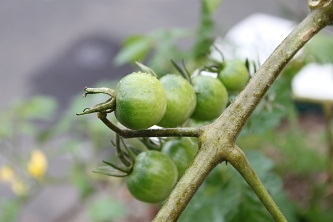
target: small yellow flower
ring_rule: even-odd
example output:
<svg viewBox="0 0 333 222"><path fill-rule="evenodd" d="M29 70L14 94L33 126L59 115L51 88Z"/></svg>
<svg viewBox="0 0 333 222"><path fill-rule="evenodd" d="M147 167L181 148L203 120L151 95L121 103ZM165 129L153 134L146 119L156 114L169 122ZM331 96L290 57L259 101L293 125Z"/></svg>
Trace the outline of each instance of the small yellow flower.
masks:
<svg viewBox="0 0 333 222"><path fill-rule="evenodd" d="M31 154L31 158L29 162L28 163L27 167L29 174L36 178L37 179L41 179L44 175L47 168L47 160L44 154L41 150L35 149L37 150L33 150Z"/></svg>
<svg viewBox="0 0 333 222"><path fill-rule="evenodd" d="M12 168L8 166L4 166L0 168L0 180L1 180L5 182L11 182L14 178L15 177L14 172Z"/></svg>
<svg viewBox="0 0 333 222"><path fill-rule="evenodd" d="M13 180L11 184L11 188L13 192L17 195L22 196L26 195L28 190L27 186L21 181L19 180Z"/></svg>

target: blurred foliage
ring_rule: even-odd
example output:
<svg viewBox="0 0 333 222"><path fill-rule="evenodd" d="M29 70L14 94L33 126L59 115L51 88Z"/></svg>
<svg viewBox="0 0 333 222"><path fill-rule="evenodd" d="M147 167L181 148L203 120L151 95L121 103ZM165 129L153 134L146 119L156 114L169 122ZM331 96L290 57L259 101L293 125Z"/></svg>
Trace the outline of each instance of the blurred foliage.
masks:
<svg viewBox="0 0 333 222"><path fill-rule="evenodd" d="M5 222L17 221L19 213L21 208L25 202L22 198L15 197L17 198L7 199L2 199L0 202L1 209L0 214L0 221L7 221Z"/></svg>
<svg viewBox="0 0 333 222"><path fill-rule="evenodd" d="M92 221L97 222L112 222L125 217L127 213L125 207L116 200L112 198L108 197L102 197L100 198L95 200L90 206L88 210L89 215Z"/></svg>
<svg viewBox="0 0 333 222"><path fill-rule="evenodd" d="M115 64L120 65L128 63L133 63L137 61L144 63L156 71L158 78L165 74L177 71L171 62L171 58L174 61L186 61L187 67L191 73L196 68L198 64L202 64L207 61L207 57L210 53L211 47L215 39L215 30L214 26L213 15L217 8L221 4L222 0L202 0L200 10L201 8L199 24L195 31L182 28L176 28L165 30L161 30L155 31L147 35L136 35L128 37L123 43L123 48L118 54L115 59ZM193 42L192 46L188 49L182 49L178 46L180 41L186 41Z"/></svg>
<svg viewBox="0 0 333 222"><path fill-rule="evenodd" d="M333 63L333 49L332 51L333 45L333 39L331 34L323 32L320 32L309 41L309 42L304 48L305 53L309 56L308 60L315 60L315 62L322 63Z"/></svg>

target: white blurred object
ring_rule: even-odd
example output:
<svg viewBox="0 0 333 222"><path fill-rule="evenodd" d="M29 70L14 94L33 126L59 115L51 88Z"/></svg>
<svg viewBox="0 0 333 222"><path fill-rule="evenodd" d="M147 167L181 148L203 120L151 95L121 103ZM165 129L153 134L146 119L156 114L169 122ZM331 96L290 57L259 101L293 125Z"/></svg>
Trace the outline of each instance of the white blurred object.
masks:
<svg viewBox="0 0 333 222"><path fill-rule="evenodd" d="M293 93L296 98L298 97L306 99L325 100L333 100L333 64L326 64L322 65L312 63L314 64L309 64L303 67L297 75L293 78L292 83L292 89Z"/></svg>
<svg viewBox="0 0 333 222"><path fill-rule="evenodd" d="M262 64L274 50L293 29L296 23L286 19L260 13L259 13L258 14L254 14L248 17L230 29L223 39L218 39L215 44L224 55L226 60L234 58L255 60L255 61L259 59L259 63ZM216 59L220 59L217 51L212 54Z"/></svg>

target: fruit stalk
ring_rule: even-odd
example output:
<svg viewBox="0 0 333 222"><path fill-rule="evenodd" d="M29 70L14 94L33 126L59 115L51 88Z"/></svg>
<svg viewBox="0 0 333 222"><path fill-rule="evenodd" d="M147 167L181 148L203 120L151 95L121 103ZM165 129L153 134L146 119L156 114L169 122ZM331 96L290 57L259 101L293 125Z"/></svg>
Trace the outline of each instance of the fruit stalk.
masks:
<svg viewBox="0 0 333 222"><path fill-rule="evenodd" d="M101 113L97 113L98 118L110 129L124 138L146 137L199 137L199 134L200 136L202 130L199 128L194 127L174 128L168 128L152 129L136 130L132 130L120 128L115 125L107 119L107 113L103 112L99 112Z"/></svg>

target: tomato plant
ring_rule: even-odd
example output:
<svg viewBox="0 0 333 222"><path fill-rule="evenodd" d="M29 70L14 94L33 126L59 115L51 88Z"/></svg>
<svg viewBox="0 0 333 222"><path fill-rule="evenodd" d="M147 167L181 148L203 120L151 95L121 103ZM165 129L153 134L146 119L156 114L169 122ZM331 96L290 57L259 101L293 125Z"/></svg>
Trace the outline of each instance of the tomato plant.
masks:
<svg viewBox="0 0 333 222"><path fill-rule="evenodd" d="M195 91L196 92L197 102L195 110L191 117L197 120L212 120L218 117L222 113L228 102L228 93L226 89L222 83L218 79L208 76L204 76L200 75L196 76L192 79L192 83Z"/></svg>
<svg viewBox="0 0 333 222"><path fill-rule="evenodd" d="M171 191L177 182L178 174L176 166L172 160L169 157L162 153L157 151L147 151L141 153L136 157L132 171L127 178L127 185L128 189L133 196L137 199L144 202L151 203L159 203L165 200L169 195Z"/></svg>
<svg viewBox="0 0 333 222"><path fill-rule="evenodd" d="M91 109L86 110L82 114L98 112L98 118L108 127L118 135L126 138L143 137L160 137L159 143L166 137L197 137L199 148L195 158L175 187L174 191L170 193L178 178L177 167L169 157L159 151L148 151L140 153L135 160L133 168L129 171L124 169L129 191L139 200L154 203L163 201L170 194L154 221L177 221L189 202L210 173L222 162L229 163L246 182L271 215L275 221L287 221L282 212L271 195L267 190L248 160L249 155L236 144L238 138L245 124L255 109L265 97L266 93L283 69L296 53L318 32L327 25L333 24L333 1L324 0L316 1L308 0L311 11L307 17L291 32L260 67L246 87L249 76L247 70L241 67L240 62L227 62L221 71L221 67L214 65L193 68L203 71L216 71L218 78L200 75L192 78L193 87L196 94L196 107L191 117L195 120L212 121L208 124L192 127L182 127L167 129L129 130L133 129L144 129L159 122L163 118L164 112L157 121L155 113L157 108L152 105L161 105L158 100L147 106L142 105L140 101L130 101L133 105L118 111L119 100L122 96L118 87L116 95L116 116L118 120L130 129L120 128L107 119L107 113L112 112L114 94L103 89L86 89L86 94L90 94L103 92L110 95L112 99L104 103L98 104ZM200 32L206 35L199 39L201 43L209 43L208 47L204 44L200 44L205 50L200 47L196 52L203 52L191 62L195 65L201 65L208 60L204 58L210 46L210 39L205 32ZM146 100L148 96L141 93L142 86L149 82L144 80L142 82L133 80L123 92L124 96L131 93L133 98L136 93ZM203 11L207 13L202 15L202 24L209 27L212 23L209 19L209 1L203 1ZM233 100L224 112L224 109L228 103L228 91L239 91L245 89ZM122 115L124 119L128 120L141 109L145 110L136 117L133 125L127 123L118 117ZM133 166L126 160L131 159L130 151L121 156L119 152L125 167ZM121 172L123 168L110 164L108 164ZM229 200L235 200L234 194L240 194L234 191ZM167 106L166 92L164 92L165 102L163 106ZM235 188L229 184L226 188ZM146 86L142 91L149 91ZM209 182L215 183L215 179ZM150 118L155 120L150 122Z"/></svg>
<svg viewBox="0 0 333 222"><path fill-rule="evenodd" d="M117 85L116 90L116 107L115 114L118 121L123 125L128 128L133 129L143 129L148 128L156 124L161 120L164 115L166 108L167 100L165 91L162 85L157 78L151 75L146 73L137 72L128 75L121 79Z"/></svg>
<svg viewBox="0 0 333 222"><path fill-rule="evenodd" d="M168 74L163 76L160 80L166 92L167 100L167 106L166 111L163 118L157 125L164 127L174 127L182 125L189 118L193 112L195 108L196 104L196 96L193 88L191 84L181 76L174 74Z"/></svg>

